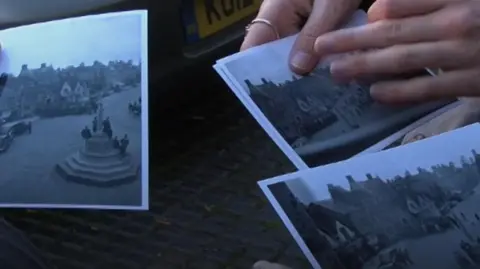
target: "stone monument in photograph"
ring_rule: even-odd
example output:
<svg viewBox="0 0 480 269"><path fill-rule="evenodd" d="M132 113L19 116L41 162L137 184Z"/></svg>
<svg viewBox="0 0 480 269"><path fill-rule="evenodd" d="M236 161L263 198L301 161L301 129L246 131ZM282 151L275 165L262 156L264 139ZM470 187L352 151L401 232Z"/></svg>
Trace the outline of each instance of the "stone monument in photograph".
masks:
<svg viewBox="0 0 480 269"><path fill-rule="evenodd" d="M85 139L85 146L56 165L56 171L65 180L85 185L101 187L112 187L132 182L138 178L139 168L137 164L133 161L131 155L126 152L122 154L118 148L115 148L112 139L103 130L104 115L103 114L103 106L100 104L97 110L96 119L90 136Z"/></svg>

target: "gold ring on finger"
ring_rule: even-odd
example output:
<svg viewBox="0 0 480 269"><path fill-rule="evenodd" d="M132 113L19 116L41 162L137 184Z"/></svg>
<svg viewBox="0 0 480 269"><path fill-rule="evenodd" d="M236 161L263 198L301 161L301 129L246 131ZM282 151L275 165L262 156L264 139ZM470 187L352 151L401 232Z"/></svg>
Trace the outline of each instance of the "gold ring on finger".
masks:
<svg viewBox="0 0 480 269"><path fill-rule="evenodd" d="M264 24L270 27L274 33L276 37L276 39L280 39L280 35L278 30L277 29L269 20L260 18L255 18L257 19L252 20L246 27L245 29L247 34L253 24L258 23Z"/></svg>

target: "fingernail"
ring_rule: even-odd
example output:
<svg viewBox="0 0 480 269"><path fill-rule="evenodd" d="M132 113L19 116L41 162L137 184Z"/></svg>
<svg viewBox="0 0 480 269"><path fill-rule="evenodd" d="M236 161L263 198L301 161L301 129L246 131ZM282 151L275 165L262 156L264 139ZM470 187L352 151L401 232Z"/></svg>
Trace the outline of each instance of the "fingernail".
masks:
<svg viewBox="0 0 480 269"><path fill-rule="evenodd" d="M327 39L323 37L320 37L316 39L314 46L315 52L321 55L325 55L328 54L333 51L334 45L334 44Z"/></svg>
<svg viewBox="0 0 480 269"><path fill-rule="evenodd" d="M382 87L376 86L375 84L370 87L370 94L373 99L383 99L385 94L384 89L383 91Z"/></svg>
<svg viewBox="0 0 480 269"><path fill-rule="evenodd" d="M350 67L348 63L340 61L336 61L336 62L331 63L330 68L330 72L334 78L335 77L337 79L344 80L350 78L351 73L349 69Z"/></svg>
<svg viewBox="0 0 480 269"><path fill-rule="evenodd" d="M298 71L307 73L311 71L315 66L317 62L316 57L311 54L305 52L299 51L297 51L293 56L291 60L291 66Z"/></svg>

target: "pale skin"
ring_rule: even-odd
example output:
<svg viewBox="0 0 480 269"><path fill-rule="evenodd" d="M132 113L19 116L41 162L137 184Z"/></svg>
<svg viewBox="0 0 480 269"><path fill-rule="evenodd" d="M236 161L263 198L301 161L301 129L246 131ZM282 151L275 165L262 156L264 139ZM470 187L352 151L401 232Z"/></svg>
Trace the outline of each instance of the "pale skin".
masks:
<svg viewBox="0 0 480 269"><path fill-rule="evenodd" d="M314 47L317 56L321 57L327 54L366 50L367 52L353 54L333 63L331 69L333 75L342 79L353 79L367 75L390 74L398 74L409 71L420 70L424 67L442 68L445 72L435 77L428 76L407 80L376 83L371 90L372 96L379 101L391 103L428 101L438 99L462 97L480 97L480 0L379 0L373 4L368 13L370 23L364 26L348 29L344 29L328 33L317 38Z"/></svg>
<svg viewBox="0 0 480 269"><path fill-rule="evenodd" d="M318 62L319 58L314 50L314 44L317 37L328 32L333 30L356 10L360 4L360 0L337 0L333 1L305 0L264 0L258 14L258 18L266 19L272 23L277 29L281 37L285 37L300 32L298 38L290 55L290 66L294 72L301 74L305 74L310 72ZM241 47L242 50L272 41L276 39L275 33L269 26L259 23L252 25Z"/></svg>
<svg viewBox="0 0 480 269"><path fill-rule="evenodd" d="M451 123L428 123L414 131L426 137L444 132L480 120L480 0L377 0L368 11L369 24L355 28L336 30L359 6L361 0L264 0L257 17L269 20L277 29L282 38L299 32L297 40L290 54L289 64L292 71L301 75L308 74L322 57L332 54L366 50L361 53L349 54L332 63L331 72L337 80L353 80L364 76L400 74L409 71L421 70L425 67L440 68L444 71L436 77L424 76L408 80L386 81L376 83L371 88L371 96L379 102L390 104L410 103L459 98L464 104L445 115L438 116ZM268 25L257 23L250 28L240 49L243 50L275 40L275 32Z"/></svg>

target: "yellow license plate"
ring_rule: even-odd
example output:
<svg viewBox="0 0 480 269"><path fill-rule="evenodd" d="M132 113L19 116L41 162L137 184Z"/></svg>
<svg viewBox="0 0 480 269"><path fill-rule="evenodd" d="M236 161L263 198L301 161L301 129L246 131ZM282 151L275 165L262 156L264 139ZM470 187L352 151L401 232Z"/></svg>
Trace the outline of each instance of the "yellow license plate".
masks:
<svg viewBox="0 0 480 269"><path fill-rule="evenodd" d="M262 0L195 0L195 5L194 5L197 28L199 38L204 38L213 34L239 21L244 18L257 12L261 4Z"/></svg>

